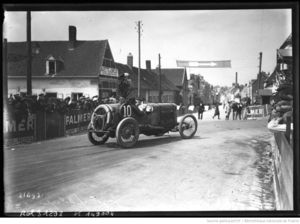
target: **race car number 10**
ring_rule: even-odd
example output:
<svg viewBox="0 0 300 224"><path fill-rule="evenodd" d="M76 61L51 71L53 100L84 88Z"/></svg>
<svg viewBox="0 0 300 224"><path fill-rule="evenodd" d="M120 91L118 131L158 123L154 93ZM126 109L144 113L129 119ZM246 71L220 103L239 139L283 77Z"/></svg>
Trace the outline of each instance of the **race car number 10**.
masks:
<svg viewBox="0 0 300 224"><path fill-rule="evenodd" d="M124 105L122 109L123 109L123 113L124 117L130 117L132 114L132 110L130 105Z"/></svg>

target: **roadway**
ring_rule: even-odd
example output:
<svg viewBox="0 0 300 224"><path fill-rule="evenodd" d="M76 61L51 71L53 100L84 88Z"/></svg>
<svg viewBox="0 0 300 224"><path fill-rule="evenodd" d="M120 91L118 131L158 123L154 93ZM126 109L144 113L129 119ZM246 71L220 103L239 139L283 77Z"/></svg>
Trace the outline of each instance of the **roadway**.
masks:
<svg viewBox="0 0 300 224"><path fill-rule="evenodd" d="M198 130L194 138L186 140L181 139L179 133L170 133L160 137L149 137L141 135L136 147L129 149L123 149L118 146L115 139L109 139L105 145L99 146L92 145L85 134L4 148L5 212L40 211L170 211L212 211L275 210L272 180L271 159L272 154L270 144L271 134L266 127L267 123L266 119L256 120L224 120L224 112L221 108L221 120L212 119L213 111L205 111L204 120L198 121Z"/></svg>

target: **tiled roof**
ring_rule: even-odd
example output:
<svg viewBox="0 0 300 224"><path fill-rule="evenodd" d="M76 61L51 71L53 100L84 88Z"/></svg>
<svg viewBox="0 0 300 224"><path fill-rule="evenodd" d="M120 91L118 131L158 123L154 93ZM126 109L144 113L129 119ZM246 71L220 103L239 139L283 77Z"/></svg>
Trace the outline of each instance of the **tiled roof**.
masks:
<svg viewBox="0 0 300 224"><path fill-rule="evenodd" d="M168 90L167 89L179 91L179 89L172 83L174 82L172 82L163 74L162 73L161 80L162 87L163 91L164 89Z"/></svg>
<svg viewBox="0 0 300 224"><path fill-rule="evenodd" d="M185 76L185 69L179 68L164 68L166 69L161 69L161 73L176 86L182 86L184 82ZM155 70L154 70L152 71L157 71Z"/></svg>
<svg viewBox="0 0 300 224"><path fill-rule="evenodd" d="M280 47L280 49L283 49L290 45L292 45L292 35L291 33Z"/></svg>
<svg viewBox="0 0 300 224"><path fill-rule="evenodd" d="M159 78L157 74L152 71L150 71L146 69L140 69L141 78L140 79L140 88L146 90L158 90L159 88ZM119 74L128 73L129 77L132 81L134 86L137 87L138 83L138 69L137 67L133 67L131 68L127 65L119 63L115 63L119 71ZM174 91L179 91L179 89L170 81L164 76L162 74L161 83L161 89L167 91L165 90Z"/></svg>
<svg viewBox="0 0 300 224"><path fill-rule="evenodd" d="M275 82L276 76L276 71L275 71L265 80L266 86L266 87L270 86Z"/></svg>
<svg viewBox="0 0 300 224"><path fill-rule="evenodd" d="M32 76L38 76L36 77L44 76L46 72L46 61L50 55L56 59L62 62L63 68L57 74L57 76L97 76L99 73L100 67L102 63L108 41L106 40L100 41L77 41L74 50L69 50L70 41L32 41ZM26 42L9 42L7 47L8 51L8 76L25 76L27 73L27 51ZM36 48L39 48L39 53L35 53Z"/></svg>

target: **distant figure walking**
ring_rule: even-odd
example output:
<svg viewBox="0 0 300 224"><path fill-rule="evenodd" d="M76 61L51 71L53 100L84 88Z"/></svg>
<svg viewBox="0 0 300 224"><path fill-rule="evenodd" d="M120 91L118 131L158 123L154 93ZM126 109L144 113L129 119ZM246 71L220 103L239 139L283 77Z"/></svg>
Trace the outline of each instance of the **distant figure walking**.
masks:
<svg viewBox="0 0 300 224"><path fill-rule="evenodd" d="M228 100L225 104L225 108L226 120L229 120L229 118L231 110L229 101Z"/></svg>
<svg viewBox="0 0 300 224"><path fill-rule="evenodd" d="M232 116L233 120L237 119L238 102L237 104L237 102L233 102L231 106L232 111L232 115L234 116Z"/></svg>
<svg viewBox="0 0 300 224"><path fill-rule="evenodd" d="M200 103L198 107L198 119L202 119L201 120L203 119L203 115L204 109L205 111L204 104L203 103Z"/></svg>
<svg viewBox="0 0 300 224"><path fill-rule="evenodd" d="M239 103L237 104L236 117L236 121L237 119L241 120L241 116L243 107L241 103Z"/></svg>
<svg viewBox="0 0 300 224"><path fill-rule="evenodd" d="M213 118L213 120L215 116L219 116L218 117L219 120L220 118L219 106L217 102L215 105L215 112Z"/></svg>

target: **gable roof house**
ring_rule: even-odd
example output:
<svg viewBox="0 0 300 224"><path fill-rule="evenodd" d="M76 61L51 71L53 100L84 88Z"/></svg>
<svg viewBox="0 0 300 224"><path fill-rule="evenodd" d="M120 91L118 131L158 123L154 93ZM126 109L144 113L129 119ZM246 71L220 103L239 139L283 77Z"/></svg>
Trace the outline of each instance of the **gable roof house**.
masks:
<svg viewBox="0 0 300 224"><path fill-rule="evenodd" d="M275 68L273 72L267 79L265 83L265 87L271 87L274 93L276 90L276 88L279 84L282 78L287 79L286 81L291 81L292 79L292 66L293 62L292 49L292 34L290 34L277 51L277 56L276 54L277 59Z"/></svg>
<svg viewBox="0 0 300 224"><path fill-rule="evenodd" d="M149 68L145 69L140 68L140 97L144 98L146 102L152 102L156 103L159 102L159 76L150 69ZM128 73L129 77L128 77L131 81L132 90L129 97L138 97L138 68L133 66L133 58L130 53L127 58L127 64L116 63L120 75L121 74ZM176 102L175 101L176 94L179 94L179 89L163 75L161 77L161 81L162 103L172 102Z"/></svg>
<svg viewBox="0 0 300 224"><path fill-rule="evenodd" d="M274 71L268 76L264 82L264 89L260 90L260 95L262 95L262 97L268 97L266 101L266 103L270 103L270 100L273 93L275 93L280 83L284 80L284 82L292 83L292 67L293 63L292 46L292 35L291 33L276 52L276 65Z"/></svg>
<svg viewBox="0 0 300 224"><path fill-rule="evenodd" d="M184 105L188 105L188 95L189 91L188 86L187 74L186 69L182 68L163 68L162 70L161 68L161 73L177 87L180 91L175 100L175 103L178 104L183 103ZM157 73L159 72L156 70L151 70L153 71Z"/></svg>
<svg viewBox="0 0 300 224"><path fill-rule="evenodd" d="M110 48L108 40L90 41L81 41L76 39L76 27L69 26L69 41L32 41L32 94L38 94L42 93L51 96L64 98L70 96L77 98L83 95L91 97L101 94L104 98L116 91L118 78L118 74ZM26 93L27 59L27 46L26 42L9 42L7 47L8 51L8 84L9 94Z"/></svg>

